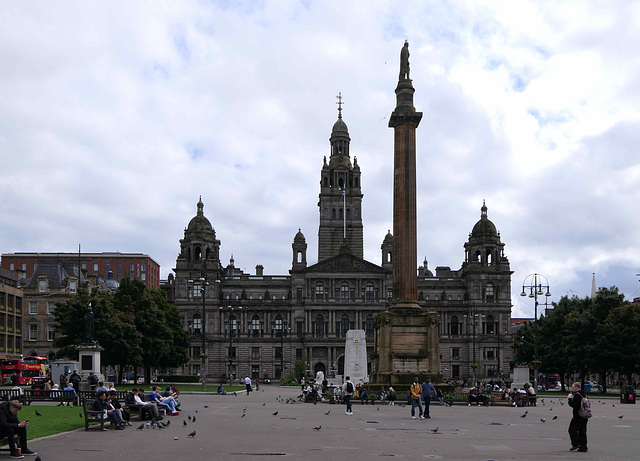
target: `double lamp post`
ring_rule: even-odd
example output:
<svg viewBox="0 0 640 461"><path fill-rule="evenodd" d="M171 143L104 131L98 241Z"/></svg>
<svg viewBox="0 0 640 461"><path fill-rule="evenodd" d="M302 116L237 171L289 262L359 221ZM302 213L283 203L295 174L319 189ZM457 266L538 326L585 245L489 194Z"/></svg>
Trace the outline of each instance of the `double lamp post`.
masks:
<svg viewBox="0 0 640 461"><path fill-rule="evenodd" d="M543 274L533 273L524 278L521 296L527 296L534 299L534 358L533 362L534 370L534 388L537 393L538 390L538 369L541 362L538 357L537 332L538 314L538 296L551 297L549 282Z"/></svg>

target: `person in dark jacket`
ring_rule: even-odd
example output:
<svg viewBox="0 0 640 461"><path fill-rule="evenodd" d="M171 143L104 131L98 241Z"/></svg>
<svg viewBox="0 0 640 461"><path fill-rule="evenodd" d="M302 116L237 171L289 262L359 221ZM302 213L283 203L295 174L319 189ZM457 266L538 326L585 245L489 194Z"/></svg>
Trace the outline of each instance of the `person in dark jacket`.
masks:
<svg viewBox="0 0 640 461"><path fill-rule="evenodd" d="M16 400L11 401L0 403L0 437L8 437L8 442L10 449L10 457L15 459L24 458L25 455L29 456L33 456L37 454L27 448L27 433L26 429L29 425L29 421L20 422L17 416L18 411L22 408L22 404ZM14 436L17 434L19 437L22 454L18 454L15 444Z"/></svg>
<svg viewBox="0 0 640 461"><path fill-rule="evenodd" d="M581 388L581 382L575 382L572 386L572 392L568 396L568 404L573 410L573 415L568 430L570 437L572 446L569 451L575 451L584 452L588 451L587 444L587 427L588 419L580 416L579 412L582 401L586 396Z"/></svg>
<svg viewBox="0 0 640 461"><path fill-rule="evenodd" d="M105 392L101 391L96 394L96 398L93 402L91 408L92 411L97 411L106 412L106 417L112 421L115 425L115 430L124 430L125 424L120 415L120 413L110 406L106 399L107 396Z"/></svg>

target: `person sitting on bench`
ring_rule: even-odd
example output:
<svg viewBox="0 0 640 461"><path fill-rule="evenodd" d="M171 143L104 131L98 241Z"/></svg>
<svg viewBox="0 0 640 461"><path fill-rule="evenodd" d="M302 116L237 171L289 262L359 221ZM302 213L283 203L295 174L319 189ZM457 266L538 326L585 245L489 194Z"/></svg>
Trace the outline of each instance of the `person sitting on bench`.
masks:
<svg viewBox="0 0 640 461"><path fill-rule="evenodd" d="M24 455L33 456L38 454L32 451L27 448L27 433L26 429L29 425L29 421L20 422L17 416L18 411L22 408L22 404L16 400L0 403L0 437L7 437L10 450L10 457L16 459L24 458ZM14 437L17 433L19 437L22 454L19 454L16 448Z"/></svg>

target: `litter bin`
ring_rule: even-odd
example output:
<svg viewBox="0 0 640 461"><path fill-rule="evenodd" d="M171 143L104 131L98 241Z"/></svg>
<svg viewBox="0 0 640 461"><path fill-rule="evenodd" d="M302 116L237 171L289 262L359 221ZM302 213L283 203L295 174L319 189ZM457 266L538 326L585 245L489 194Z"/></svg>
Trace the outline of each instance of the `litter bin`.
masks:
<svg viewBox="0 0 640 461"><path fill-rule="evenodd" d="M622 403L631 404L635 404L635 389L631 386L625 386L621 388L621 393L620 402Z"/></svg>
<svg viewBox="0 0 640 461"><path fill-rule="evenodd" d="M589 383L585 383L584 387L584 391L587 393L590 393L591 391L591 385Z"/></svg>

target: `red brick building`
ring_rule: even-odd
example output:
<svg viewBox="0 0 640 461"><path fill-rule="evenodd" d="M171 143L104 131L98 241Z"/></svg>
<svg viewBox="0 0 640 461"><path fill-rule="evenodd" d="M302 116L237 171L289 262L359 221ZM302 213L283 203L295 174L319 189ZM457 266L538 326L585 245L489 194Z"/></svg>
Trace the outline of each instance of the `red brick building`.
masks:
<svg viewBox="0 0 640 461"><path fill-rule="evenodd" d="M141 280L151 288L160 288L160 265L147 254L137 253L105 252L99 253L47 253L25 252L23 253L12 253L2 254L0 267L13 272L19 273L21 277L29 279L34 273L38 263L60 263L80 265L81 270L86 271L87 276L98 275L106 280L111 278L118 281L125 277Z"/></svg>

